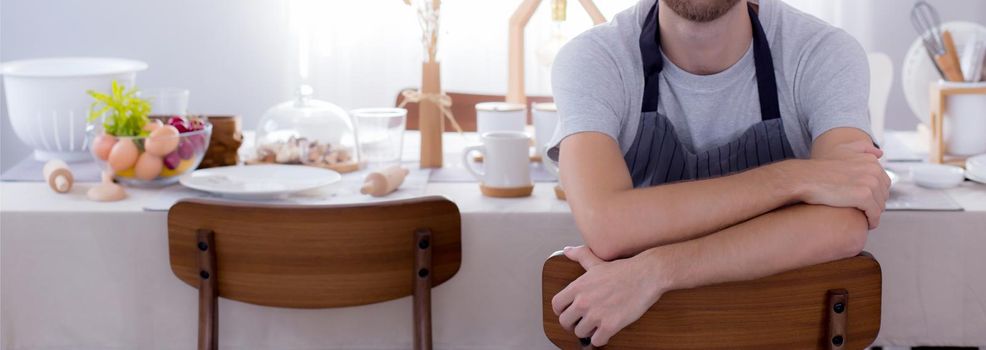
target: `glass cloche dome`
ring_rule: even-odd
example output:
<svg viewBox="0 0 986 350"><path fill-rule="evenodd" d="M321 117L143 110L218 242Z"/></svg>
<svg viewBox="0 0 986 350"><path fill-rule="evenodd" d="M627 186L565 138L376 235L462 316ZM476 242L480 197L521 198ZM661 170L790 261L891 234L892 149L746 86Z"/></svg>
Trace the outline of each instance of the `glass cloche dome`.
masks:
<svg viewBox="0 0 986 350"><path fill-rule="evenodd" d="M302 164L327 168L342 172L350 172L358 169L358 159L353 122L346 111L332 103L311 98L313 90L310 86L304 85L299 88L298 97L294 100L281 103L269 109L263 116L257 129L255 144L256 153L254 163Z"/></svg>

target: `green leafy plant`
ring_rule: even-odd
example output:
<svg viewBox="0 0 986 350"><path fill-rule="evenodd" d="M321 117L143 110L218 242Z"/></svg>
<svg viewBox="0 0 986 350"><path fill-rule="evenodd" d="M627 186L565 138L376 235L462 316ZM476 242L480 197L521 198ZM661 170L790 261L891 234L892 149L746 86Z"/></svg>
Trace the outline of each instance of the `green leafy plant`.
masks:
<svg viewBox="0 0 986 350"><path fill-rule="evenodd" d="M148 115L151 109L150 103L146 100L137 97L137 87L128 90L116 81L113 81L110 95L91 90L86 91L95 100L90 108L87 120L92 123L105 114L103 125L105 133L116 136L147 136L148 132L142 128L149 122Z"/></svg>

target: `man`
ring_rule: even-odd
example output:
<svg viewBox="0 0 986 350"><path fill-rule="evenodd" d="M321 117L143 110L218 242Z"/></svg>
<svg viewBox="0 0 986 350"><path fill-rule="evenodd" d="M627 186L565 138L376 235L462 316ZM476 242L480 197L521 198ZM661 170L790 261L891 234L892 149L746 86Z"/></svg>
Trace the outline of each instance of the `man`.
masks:
<svg viewBox="0 0 986 350"><path fill-rule="evenodd" d="M553 298L552 304L562 326L598 346L638 318L667 291L730 281L752 279L788 270L856 255L864 246L868 229L876 228L889 193L889 179L877 161L882 154L868 135L868 65L862 48L847 34L776 0L659 0L642 0L635 6L619 14L609 23L592 29L569 42L554 62L553 87L562 122L548 155L560 164L562 182L586 246L566 249L566 256L581 263L587 272Z"/></svg>

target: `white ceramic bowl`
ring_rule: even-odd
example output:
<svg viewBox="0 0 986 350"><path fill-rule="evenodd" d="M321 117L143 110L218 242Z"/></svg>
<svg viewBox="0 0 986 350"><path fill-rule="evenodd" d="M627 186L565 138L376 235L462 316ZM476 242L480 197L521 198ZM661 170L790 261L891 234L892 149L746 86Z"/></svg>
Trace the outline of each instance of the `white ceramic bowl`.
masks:
<svg viewBox="0 0 986 350"><path fill-rule="evenodd" d="M14 132L26 144L34 149L34 158L41 161L58 158L69 162L90 160L91 156L87 152L86 118L92 99L85 91L94 90L109 94L111 83L115 80L129 89L135 84L136 72L147 69L147 63L132 60L113 58L70 57L66 58L48 58L6 62L0 68L3 77L8 113Z"/></svg>
<svg viewBox="0 0 986 350"><path fill-rule="evenodd" d="M981 183L986 184L986 154L971 157L966 160L966 177L971 180Z"/></svg>
<svg viewBox="0 0 986 350"><path fill-rule="evenodd" d="M917 185L923 187L937 189L942 189L951 188L957 186L964 181L965 177L964 170L956 166L937 164L917 164L911 168L912 178Z"/></svg>

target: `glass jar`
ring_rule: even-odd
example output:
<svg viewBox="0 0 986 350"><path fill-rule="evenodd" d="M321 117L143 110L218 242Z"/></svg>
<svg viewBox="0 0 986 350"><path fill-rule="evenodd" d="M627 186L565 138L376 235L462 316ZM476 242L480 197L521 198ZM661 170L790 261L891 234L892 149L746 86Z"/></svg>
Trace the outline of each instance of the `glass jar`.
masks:
<svg viewBox="0 0 986 350"><path fill-rule="evenodd" d="M311 98L312 90L308 85L300 87L297 99L279 104L269 109L263 116L258 127L255 142L255 158L247 163L302 164L332 169L343 173L357 170L359 166L353 122L346 111L334 104Z"/></svg>

